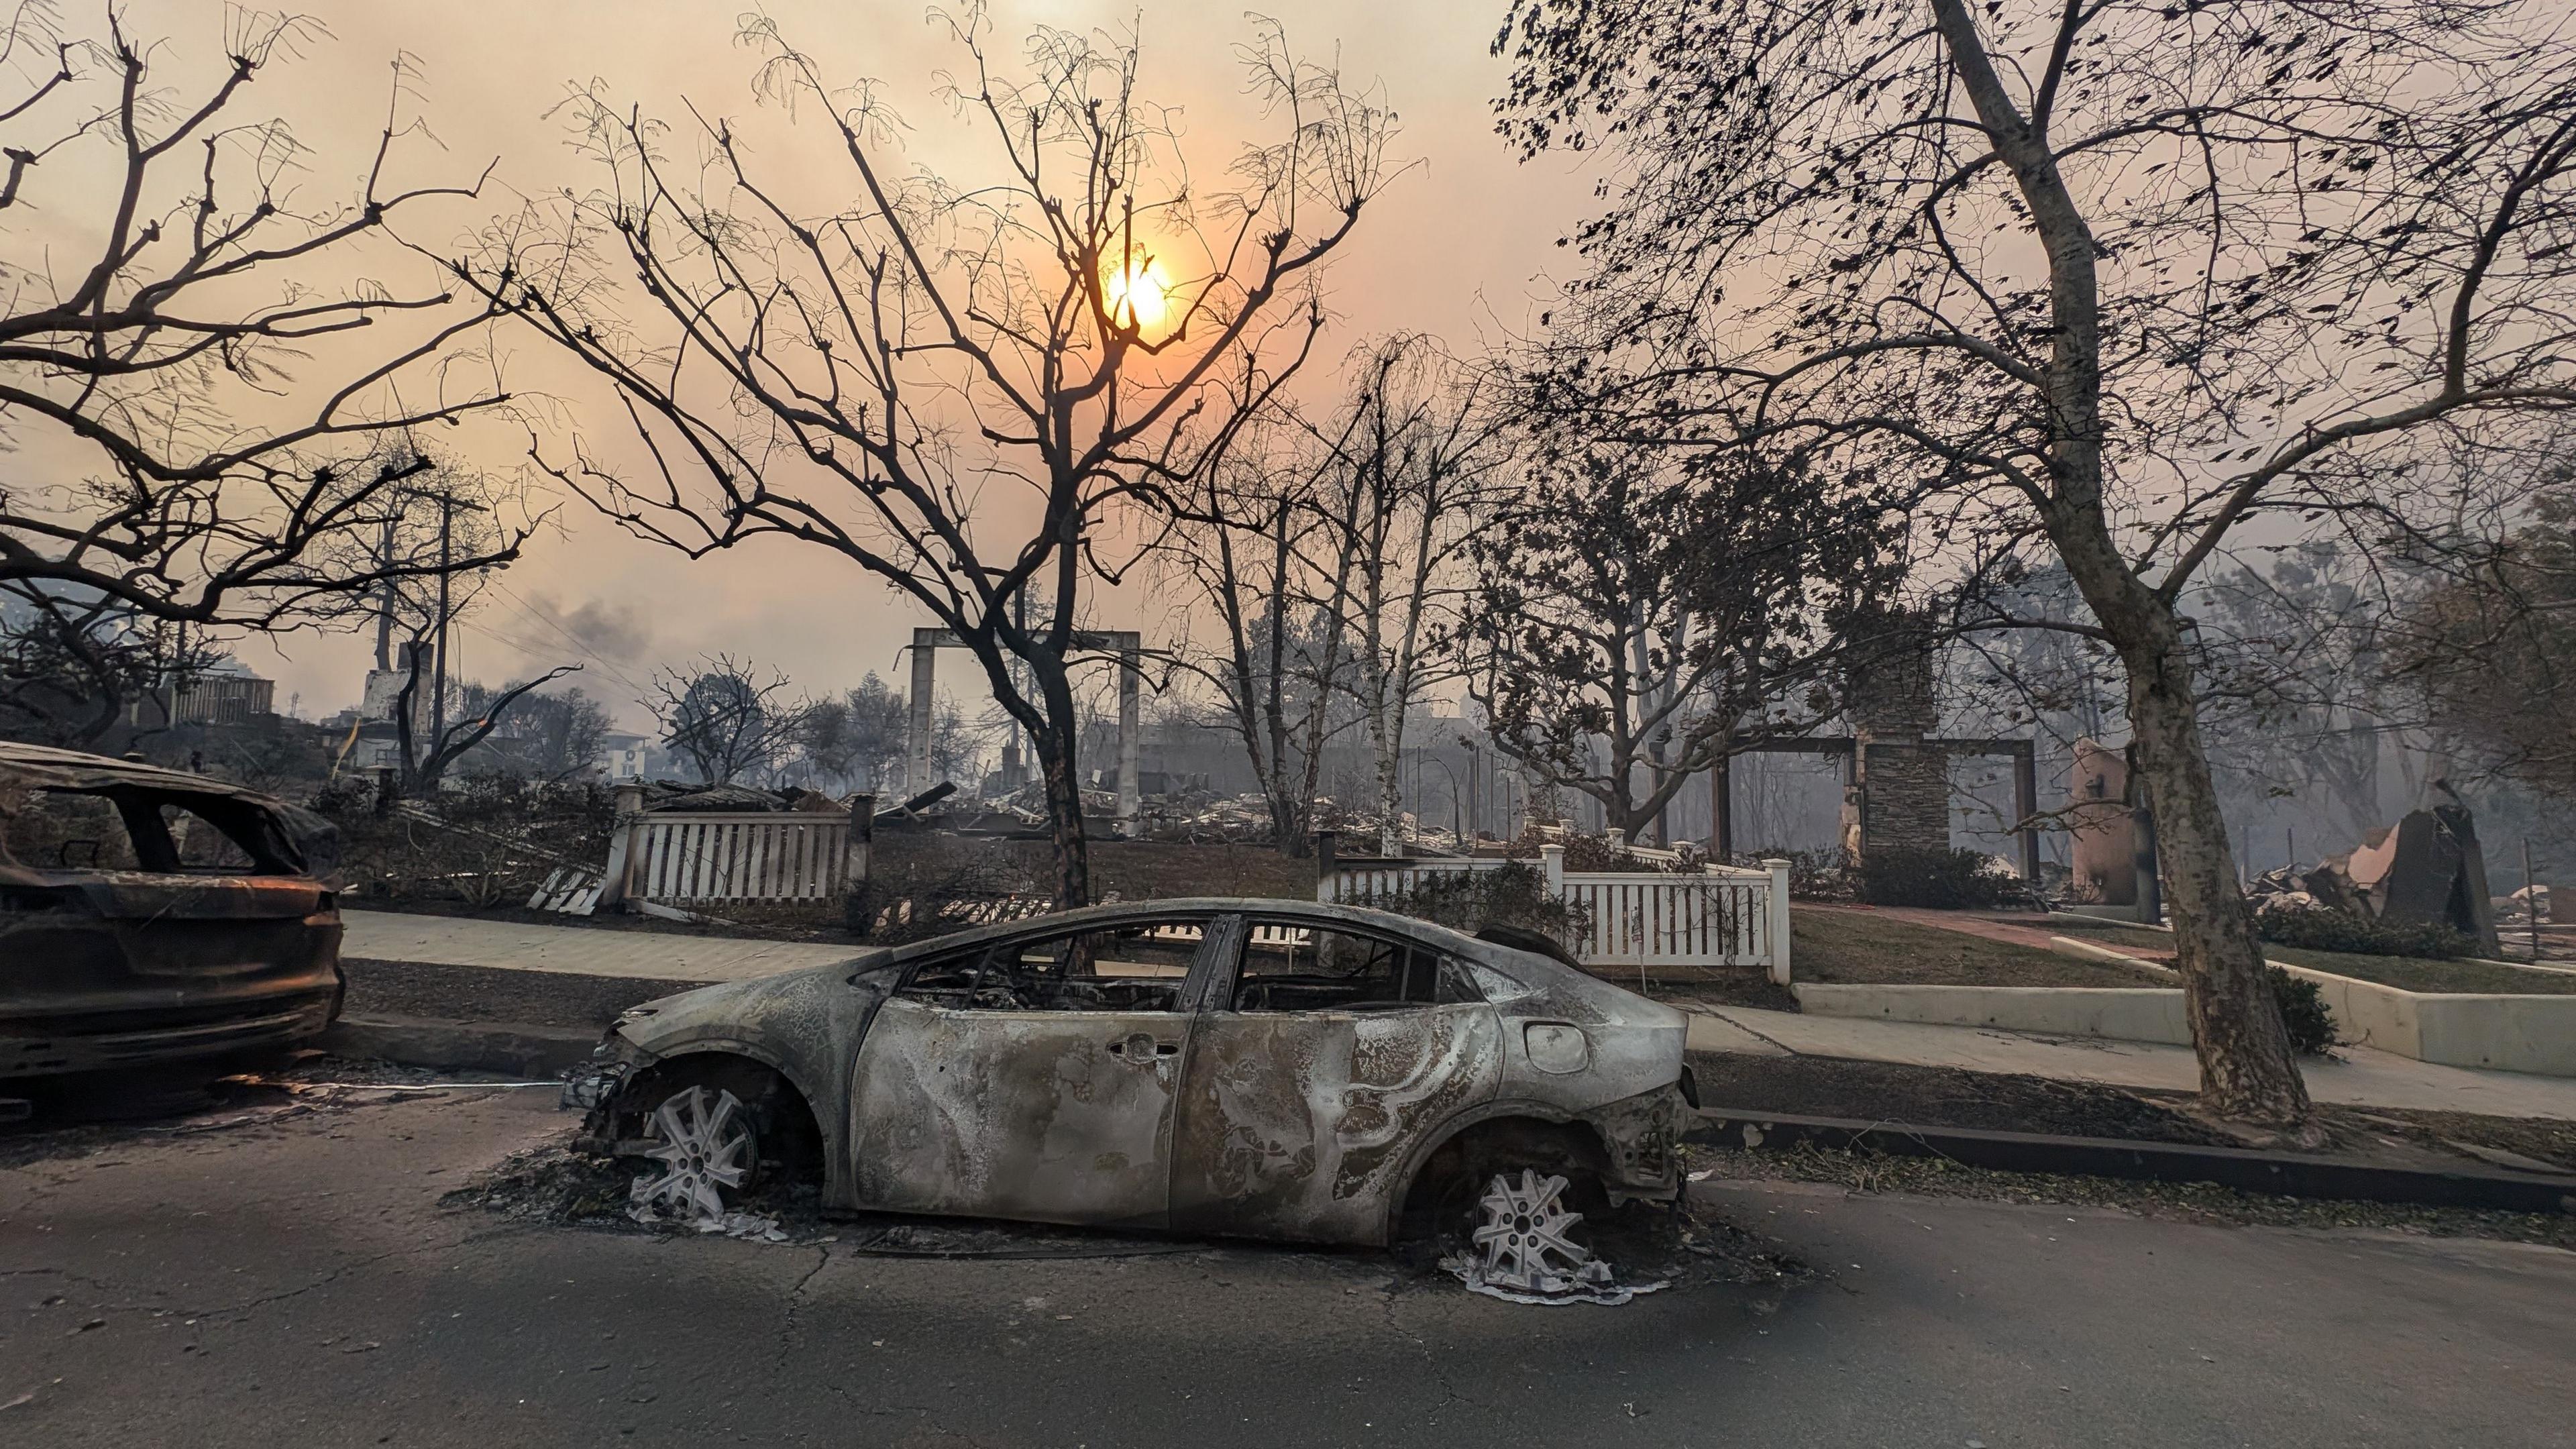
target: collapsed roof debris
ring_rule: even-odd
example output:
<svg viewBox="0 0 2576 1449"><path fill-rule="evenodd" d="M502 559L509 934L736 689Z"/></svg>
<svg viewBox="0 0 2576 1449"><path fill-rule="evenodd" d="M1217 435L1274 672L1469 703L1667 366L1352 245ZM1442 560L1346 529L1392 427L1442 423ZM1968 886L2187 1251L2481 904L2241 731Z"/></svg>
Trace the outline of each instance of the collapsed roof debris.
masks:
<svg viewBox="0 0 2576 1449"><path fill-rule="evenodd" d="M2285 867L2258 878L2248 890L2258 914L2326 909L2394 925L2439 923L2474 939L2487 956L2497 953L2498 937L2483 855L2470 811L2463 805L2447 804L2408 813L2396 825L2371 829L2355 849L2328 857L2302 876Z"/></svg>

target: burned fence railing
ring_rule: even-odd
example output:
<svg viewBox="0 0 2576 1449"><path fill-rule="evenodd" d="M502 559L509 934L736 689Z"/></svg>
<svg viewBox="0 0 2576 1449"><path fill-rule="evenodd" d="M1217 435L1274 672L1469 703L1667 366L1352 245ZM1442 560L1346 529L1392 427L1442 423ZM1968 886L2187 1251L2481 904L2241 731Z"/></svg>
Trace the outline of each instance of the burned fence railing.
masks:
<svg viewBox="0 0 2576 1449"><path fill-rule="evenodd" d="M1790 980L1789 861L1770 860L1760 870L1707 866L1700 871L1567 872L1563 845L1543 844L1539 861L1549 893L1569 906L1579 926L1571 948L1582 966L1605 973L1647 972L1655 968L1762 967L1773 982L1785 984ZM1499 869L1513 862L1497 858L1366 859L1340 862L1318 880L1316 899L1323 902L1361 904L1406 896L1431 881L1465 872Z"/></svg>
<svg viewBox="0 0 2576 1449"><path fill-rule="evenodd" d="M852 815L790 811L640 813L622 819L615 834L599 904L631 899L676 904L725 901L818 901L837 898L866 877L868 838L864 825L854 830Z"/></svg>

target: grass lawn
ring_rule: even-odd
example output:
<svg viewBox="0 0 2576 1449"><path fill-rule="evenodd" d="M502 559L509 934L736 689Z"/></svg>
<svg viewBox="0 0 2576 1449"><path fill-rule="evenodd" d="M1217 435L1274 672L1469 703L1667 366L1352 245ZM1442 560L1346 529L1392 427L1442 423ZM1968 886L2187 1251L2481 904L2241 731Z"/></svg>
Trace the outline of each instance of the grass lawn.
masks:
<svg viewBox="0 0 2576 1449"><path fill-rule="evenodd" d="M2438 994L2576 994L2576 975L2519 969L2483 963L2322 951L2265 942L2267 959L2418 992ZM2172 951L2171 935L2120 924L2059 916L2050 925L2060 933L2119 949Z"/></svg>
<svg viewBox="0 0 2576 1449"><path fill-rule="evenodd" d="M1792 908L1792 976L1797 981L1818 983L2056 987L2171 987L2172 978L2116 964L2082 961L2042 949L1856 912Z"/></svg>

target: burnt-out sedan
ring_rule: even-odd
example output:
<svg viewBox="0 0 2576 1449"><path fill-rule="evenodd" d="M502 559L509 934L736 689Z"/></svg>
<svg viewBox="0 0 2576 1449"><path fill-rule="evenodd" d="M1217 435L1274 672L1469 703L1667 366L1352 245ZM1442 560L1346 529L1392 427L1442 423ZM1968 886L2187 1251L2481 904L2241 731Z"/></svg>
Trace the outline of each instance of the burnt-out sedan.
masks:
<svg viewBox="0 0 2576 1449"><path fill-rule="evenodd" d="M766 1173L819 1167L827 1207L1365 1244L1470 1213L1497 1174L1516 1171L1566 1179L1579 1201L1669 1200L1678 1190L1677 1132L1686 1086L1683 1014L1586 975L1547 954L1372 910L1268 899L1191 899L1095 907L926 941L833 966L699 989L630 1009L566 1090L568 1104L592 1108L585 1134L592 1149L651 1159L635 1183L639 1203L712 1218Z"/></svg>
<svg viewBox="0 0 2576 1449"><path fill-rule="evenodd" d="M206 777L73 751L0 743L0 1095L16 1079L229 1057L303 1042L328 1028L341 1002L340 919L329 880L337 834L327 821L282 801Z"/></svg>

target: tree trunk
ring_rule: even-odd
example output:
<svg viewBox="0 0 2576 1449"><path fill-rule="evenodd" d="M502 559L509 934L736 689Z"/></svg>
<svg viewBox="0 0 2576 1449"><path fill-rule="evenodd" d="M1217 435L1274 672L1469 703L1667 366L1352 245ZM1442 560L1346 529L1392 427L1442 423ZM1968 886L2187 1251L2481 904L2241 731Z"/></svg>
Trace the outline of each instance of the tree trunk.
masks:
<svg viewBox="0 0 2576 1449"><path fill-rule="evenodd" d="M2156 822L2158 850L2191 1027L2201 1070L2202 1104L2220 1117L2293 1131L2306 1127L2312 1109L2274 995L2251 915L2237 882L2228 833L2201 740L2193 681L2176 626L2164 631L2163 648L2124 650L2135 757Z"/></svg>
<svg viewBox="0 0 2576 1449"><path fill-rule="evenodd" d="M1058 909L1072 909L1091 904L1086 836L1076 754L1074 703L1067 673L1059 666L1050 670L1042 661L1031 661L1047 716L1045 727L1031 731L1032 747L1038 758L1049 818L1055 879L1054 896Z"/></svg>
<svg viewBox="0 0 2576 1449"><path fill-rule="evenodd" d="M1376 769L1381 824L1379 853L1386 857L1398 857L1404 854L1400 819L1401 803L1401 714L1396 720L1382 724L1377 732ZM1376 712L1383 716L1386 710L1382 707Z"/></svg>
<svg viewBox="0 0 2576 1449"><path fill-rule="evenodd" d="M2270 1127L2311 1130L2305 1085L2292 1056L2241 890L2200 734L2181 620L2172 602L2145 584L2113 539L2103 490L2102 317L2096 266L2099 249L2043 132L2016 108L1965 0L1930 0L1958 78L2024 199L2050 266L2051 338L2042 386L2048 430L2046 495L2034 497L2050 540L2125 666L2134 749L2157 823L2177 950L2202 1078L2202 1103L2216 1115Z"/></svg>

